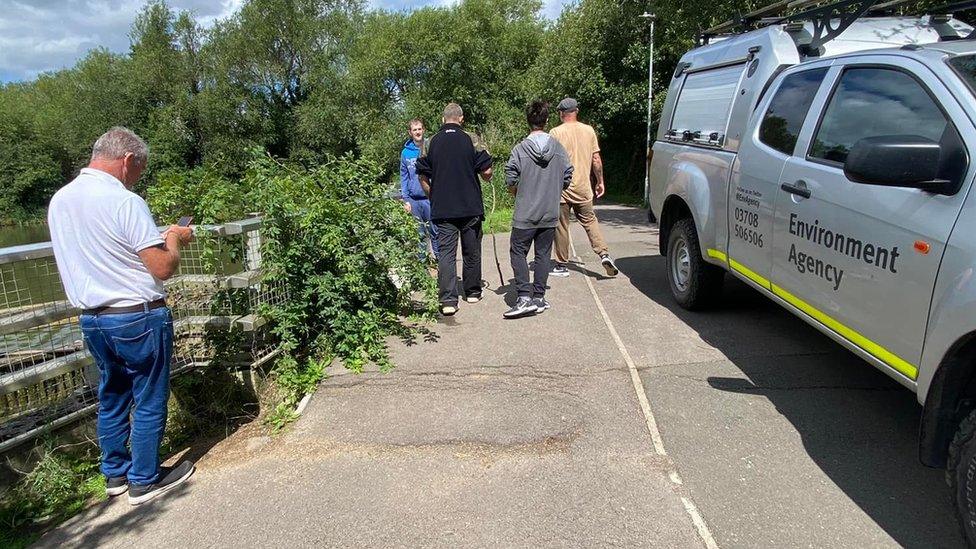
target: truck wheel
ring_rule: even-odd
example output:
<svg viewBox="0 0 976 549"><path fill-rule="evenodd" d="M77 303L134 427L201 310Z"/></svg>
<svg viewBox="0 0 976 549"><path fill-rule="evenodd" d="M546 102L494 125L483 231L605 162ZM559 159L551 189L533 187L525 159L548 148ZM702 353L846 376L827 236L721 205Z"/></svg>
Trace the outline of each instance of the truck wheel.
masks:
<svg viewBox="0 0 976 549"><path fill-rule="evenodd" d="M681 307L691 310L698 310L714 304L720 295L724 278L724 270L705 262L701 256L698 238L693 219L685 218L676 222L671 229L668 243L667 264L668 280L673 296Z"/></svg>
<svg viewBox="0 0 976 549"><path fill-rule="evenodd" d="M976 547L976 409L962 421L950 446L946 478L950 488L950 492L963 533L970 547Z"/></svg>

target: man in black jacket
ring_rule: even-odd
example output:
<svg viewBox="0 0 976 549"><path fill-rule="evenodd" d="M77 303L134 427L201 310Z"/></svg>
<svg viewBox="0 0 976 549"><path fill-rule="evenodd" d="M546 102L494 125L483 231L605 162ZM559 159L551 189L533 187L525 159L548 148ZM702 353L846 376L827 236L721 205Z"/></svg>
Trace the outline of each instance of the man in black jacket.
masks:
<svg viewBox="0 0 976 549"><path fill-rule="evenodd" d="M416 168L420 181L431 202L431 218L437 228L440 254L438 258L438 282L441 313L448 317L456 313L459 295L457 287L456 256L459 236L463 260L462 283L465 300L470 303L479 302L482 294L481 245L484 210L482 194L478 176L487 181L491 180L493 160L479 138L463 130L463 110L455 103L450 103L444 108L442 128L429 141L425 155L417 161Z"/></svg>

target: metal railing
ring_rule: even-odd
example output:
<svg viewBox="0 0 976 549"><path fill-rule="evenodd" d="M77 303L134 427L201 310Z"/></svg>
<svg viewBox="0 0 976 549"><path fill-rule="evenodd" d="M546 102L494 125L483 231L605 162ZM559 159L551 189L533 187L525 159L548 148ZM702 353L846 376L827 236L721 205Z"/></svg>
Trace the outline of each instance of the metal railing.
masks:
<svg viewBox="0 0 976 549"><path fill-rule="evenodd" d="M65 298L50 242L0 249L0 453L97 410L98 371L84 345L78 319L79 312ZM260 312L262 305L276 306L286 299L282 286L263 281L261 258L261 218L254 218L218 225L193 227L197 239L181 251L182 261L178 274L166 282L168 303L174 315L174 353L172 375L216 362L227 366L252 367L271 359L278 349Z"/></svg>

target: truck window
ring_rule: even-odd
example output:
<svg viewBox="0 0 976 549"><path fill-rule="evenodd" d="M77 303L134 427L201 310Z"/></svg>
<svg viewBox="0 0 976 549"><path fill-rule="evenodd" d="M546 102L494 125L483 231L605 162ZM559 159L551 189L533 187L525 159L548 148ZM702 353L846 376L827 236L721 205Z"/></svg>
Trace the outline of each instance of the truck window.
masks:
<svg viewBox="0 0 976 549"><path fill-rule="evenodd" d="M948 61L949 66L959 75L973 93L976 93L976 56L972 55L964 55L951 58Z"/></svg>
<svg viewBox="0 0 976 549"><path fill-rule="evenodd" d="M928 92L911 76L899 70L870 67L856 67L845 70L826 108L809 153L809 157L843 164L854 143L863 138L879 136L912 135L930 139L938 143L944 142L946 134L955 134L948 138L953 141L958 140L958 135Z"/></svg>
<svg viewBox="0 0 976 549"><path fill-rule="evenodd" d="M736 65L687 74L678 99L670 128L680 131L701 132L704 136L716 131L723 139L725 133L732 104L745 64Z"/></svg>
<svg viewBox="0 0 976 549"><path fill-rule="evenodd" d="M819 87L829 69L825 67L791 74L785 78L770 103L759 129L759 139L767 145L785 154L792 155L801 127Z"/></svg>

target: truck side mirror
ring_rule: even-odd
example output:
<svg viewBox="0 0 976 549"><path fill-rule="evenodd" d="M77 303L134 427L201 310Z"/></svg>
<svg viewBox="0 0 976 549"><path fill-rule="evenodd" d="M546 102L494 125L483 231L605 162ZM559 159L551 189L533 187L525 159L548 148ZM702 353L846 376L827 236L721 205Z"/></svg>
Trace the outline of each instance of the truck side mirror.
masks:
<svg viewBox="0 0 976 549"><path fill-rule="evenodd" d="M911 135L894 135L863 138L855 143L851 149L844 164L844 172L847 178L858 183L887 186L916 188L939 194L945 194L952 183L940 178L942 151L939 144L927 138Z"/></svg>

